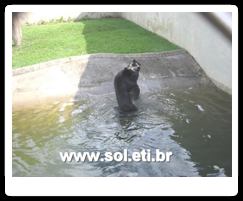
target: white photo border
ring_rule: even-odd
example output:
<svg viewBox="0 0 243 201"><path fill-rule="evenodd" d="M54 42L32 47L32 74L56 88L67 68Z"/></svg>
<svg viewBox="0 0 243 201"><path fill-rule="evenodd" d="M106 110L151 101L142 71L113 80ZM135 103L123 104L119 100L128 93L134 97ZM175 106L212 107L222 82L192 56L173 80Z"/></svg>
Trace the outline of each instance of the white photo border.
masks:
<svg viewBox="0 0 243 201"><path fill-rule="evenodd" d="M121 195L130 196L134 195L147 196L184 196L188 195L195 196L235 196L238 192L238 10L237 6L231 5L118 5L53 5L10 5L5 8L5 101L5 193L9 196L82 196L92 195L94 196L111 195ZM12 24L12 12L33 12L43 10L46 12L55 10L57 6L59 11L61 9L78 9L82 12L232 12L232 105L232 177L163 177L113 177L109 178L101 177L13 177L12 174Z"/></svg>

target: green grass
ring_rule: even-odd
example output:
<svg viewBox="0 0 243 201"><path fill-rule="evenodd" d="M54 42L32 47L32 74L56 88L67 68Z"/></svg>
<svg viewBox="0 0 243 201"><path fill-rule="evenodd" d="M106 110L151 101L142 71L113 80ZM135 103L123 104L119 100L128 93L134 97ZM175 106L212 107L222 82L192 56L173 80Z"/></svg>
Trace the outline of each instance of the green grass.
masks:
<svg viewBox="0 0 243 201"><path fill-rule="evenodd" d="M166 51L178 49L178 47L165 39L156 35L129 21L122 19L105 18L107 19L91 20L85 20L78 22L58 23L54 23L39 25L23 26L23 39L21 47L13 47L13 56L12 60L13 64L13 68L16 68L41 62L64 57L94 53L136 53L153 52Z"/></svg>

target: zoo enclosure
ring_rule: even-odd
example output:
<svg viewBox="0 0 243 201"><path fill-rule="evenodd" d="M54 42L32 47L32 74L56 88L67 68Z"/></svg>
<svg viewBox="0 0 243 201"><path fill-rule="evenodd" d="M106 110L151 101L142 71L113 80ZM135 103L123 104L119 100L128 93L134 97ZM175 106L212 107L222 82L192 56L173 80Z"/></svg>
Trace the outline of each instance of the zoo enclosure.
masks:
<svg viewBox="0 0 243 201"><path fill-rule="evenodd" d="M188 51L196 60L206 73L217 86L223 90L231 94L232 86L232 47L231 34L232 30L231 25L231 13L195 13L189 12L185 13L177 12L165 12L161 13L155 12L146 12L141 13L137 12L98 12L94 13L90 12L80 12L78 10L70 12L71 11L63 12L64 11L49 13L25 13L24 22L30 24L41 24L47 22L60 20L61 21L78 20L88 18L121 17L131 21L141 26L146 29L155 33L180 46Z"/></svg>

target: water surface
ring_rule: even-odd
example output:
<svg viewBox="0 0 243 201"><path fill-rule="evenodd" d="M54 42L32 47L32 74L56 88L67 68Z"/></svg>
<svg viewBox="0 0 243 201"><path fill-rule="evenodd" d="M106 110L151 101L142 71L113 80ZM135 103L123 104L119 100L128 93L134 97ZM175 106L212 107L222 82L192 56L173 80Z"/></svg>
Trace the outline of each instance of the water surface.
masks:
<svg viewBox="0 0 243 201"><path fill-rule="evenodd" d="M60 101L56 101L32 107L14 109L13 114L13 176L146 176L155 177L166 176L170 177L177 176L232 176L232 160L231 156L232 142L232 123L231 96L215 88L207 87L190 87L185 89L177 89L142 93L136 104L139 109L136 113L124 114L118 113L117 104L114 93L108 94L90 94L76 101L68 99ZM173 155L170 162L77 162L65 163L60 160L59 152L70 151L80 152L89 151L111 152L122 151L127 148L129 152L150 149L152 153L156 148L165 151L171 151Z"/></svg>

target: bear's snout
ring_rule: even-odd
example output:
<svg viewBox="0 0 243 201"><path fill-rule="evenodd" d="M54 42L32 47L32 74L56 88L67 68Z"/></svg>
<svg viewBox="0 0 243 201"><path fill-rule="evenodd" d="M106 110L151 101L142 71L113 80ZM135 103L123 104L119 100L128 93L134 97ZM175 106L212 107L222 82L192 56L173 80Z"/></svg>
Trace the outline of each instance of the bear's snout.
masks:
<svg viewBox="0 0 243 201"><path fill-rule="evenodd" d="M140 67L135 67L133 70L137 72L141 71L140 70Z"/></svg>

